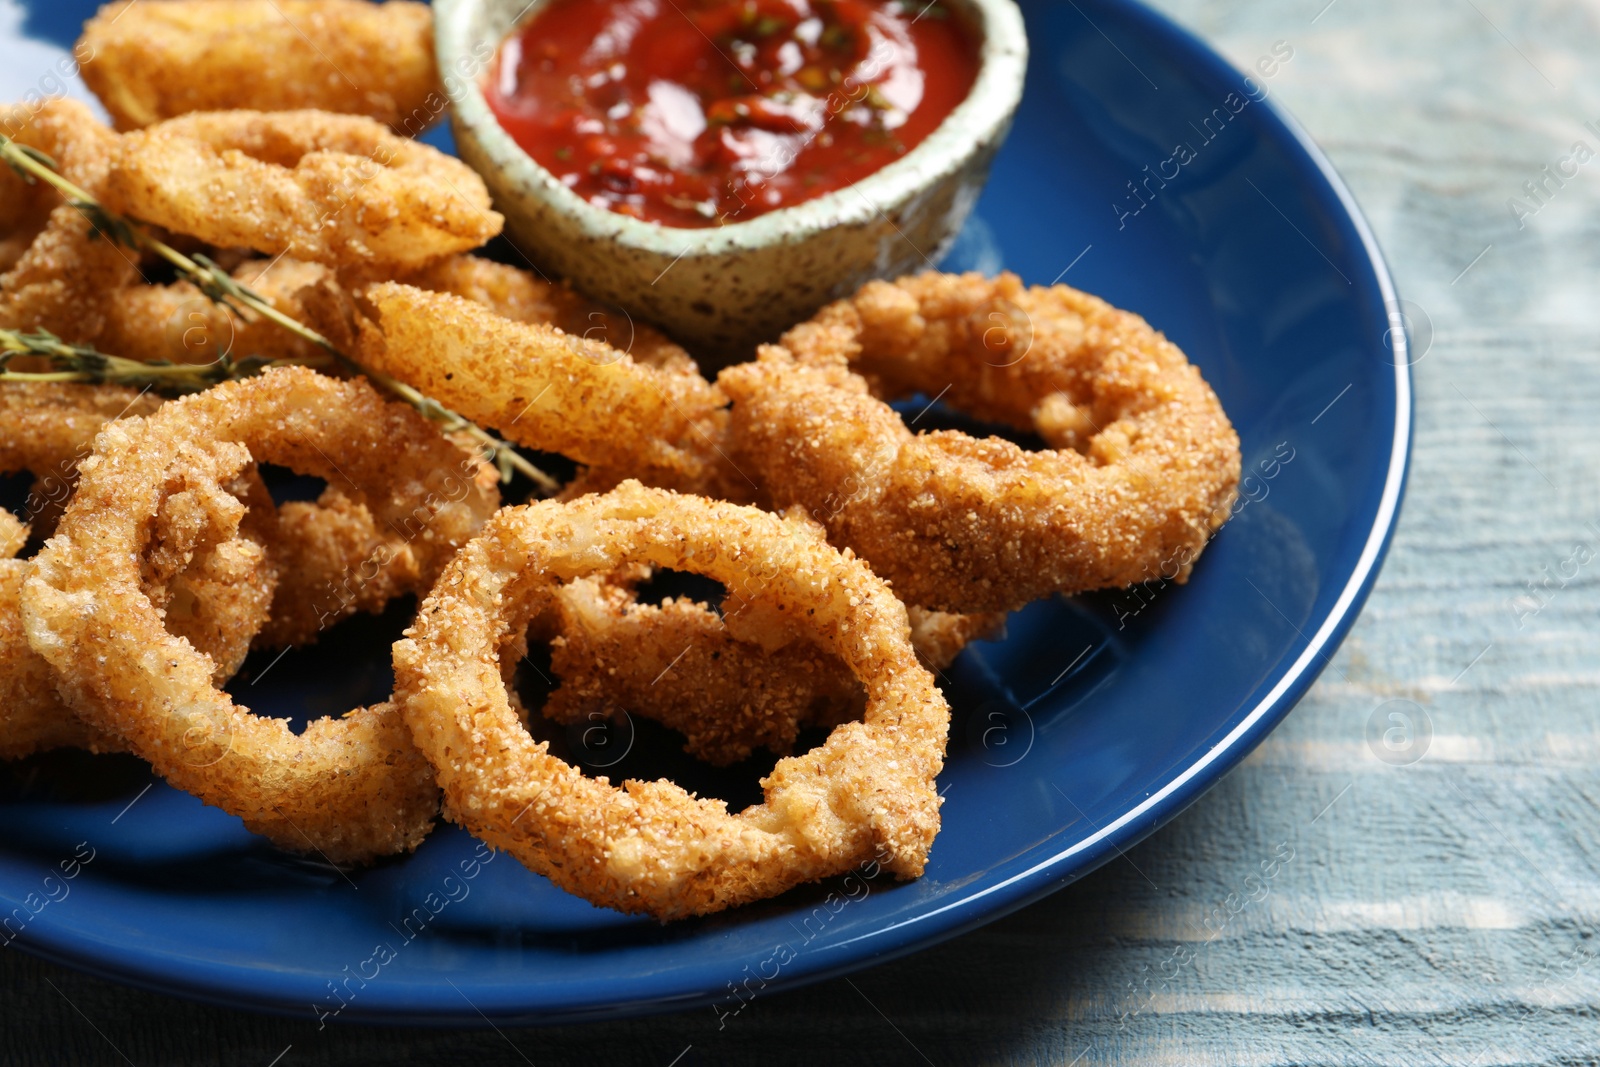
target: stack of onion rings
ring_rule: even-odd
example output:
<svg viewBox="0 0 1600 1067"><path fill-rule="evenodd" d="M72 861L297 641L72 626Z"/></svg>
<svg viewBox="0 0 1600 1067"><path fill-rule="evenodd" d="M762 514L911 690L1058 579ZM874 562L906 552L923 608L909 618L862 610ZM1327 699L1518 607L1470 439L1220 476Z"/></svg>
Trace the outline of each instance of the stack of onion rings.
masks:
<svg viewBox="0 0 1600 1067"><path fill-rule="evenodd" d="M0 526L0 759L62 744L134 751L173 784L233 813L280 846L346 864L413 849L434 824L442 787L446 814L586 900L664 919L714 912L872 861L907 879L921 874L937 829L948 708L929 675L1032 598L1160 578L1182 581L1228 509L1238 477L1239 441L1198 370L1141 319L1065 287L1027 289L1014 277L928 275L867 285L711 382L671 339L561 285L467 254L501 229L481 180L461 164L385 129L420 130L408 103L436 86L424 8L399 0L175 0L156 9L109 6L89 27L90 73L128 134L118 136L71 103L0 113L7 134L46 154L113 214L154 226L371 368L523 446L564 454L581 468L558 500L499 512L492 468L411 408L385 403L370 386L282 368L156 408L115 390L0 390L0 470L30 469L80 487ZM193 283L142 284L139 253L104 237L51 190L0 172L0 321L145 362L323 361L326 351ZM780 756L759 804L735 815L668 782L590 780L531 739L512 678L529 640L548 640L559 681L542 714L570 725L618 707L682 731L690 754L725 765L765 748ZM419 616L395 650L392 700L296 732L237 705L218 688L253 648L305 644L340 619L426 591ZM288 54L283 29L301 18L374 78L368 94L285 75L278 84L162 84L175 68L199 75L257 53L307 71L329 57ZM887 403L921 394L1044 440L1044 451L953 432L914 434ZM727 587L718 608L683 598L642 604L638 584L658 568L702 573ZM320 498L275 506L254 467L257 459L325 479ZM56 533L35 561L15 560L31 527ZM790 757L802 728L832 729L820 748ZM274 110L311 102L350 113ZM204 109L259 101L265 112Z"/></svg>

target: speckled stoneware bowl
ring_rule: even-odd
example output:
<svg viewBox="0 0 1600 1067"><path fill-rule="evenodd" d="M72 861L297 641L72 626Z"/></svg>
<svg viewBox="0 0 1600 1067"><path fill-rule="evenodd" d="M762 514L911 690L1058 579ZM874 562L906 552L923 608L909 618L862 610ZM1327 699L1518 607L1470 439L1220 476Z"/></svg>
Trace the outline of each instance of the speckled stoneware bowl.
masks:
<svg viewBox="0 0 1600 1067"><path fill-rule="evenodd" d="M1023 20L1013 0L945 0L981 38L980 68L971 93L921 145L871 176L839 191L747 221L712 229L684 229L636 220L588 204L525 153L497 123L480 86L498 45L516 25L534 16L546 0L435 0L436 48L452 106L455 136L461 157L481 172L519 250L586 291L665 328L710 364L748 356L751 348L873 277L889 277L931 267L957 235L977 199L1021 97L1028 52Z"/></svg>

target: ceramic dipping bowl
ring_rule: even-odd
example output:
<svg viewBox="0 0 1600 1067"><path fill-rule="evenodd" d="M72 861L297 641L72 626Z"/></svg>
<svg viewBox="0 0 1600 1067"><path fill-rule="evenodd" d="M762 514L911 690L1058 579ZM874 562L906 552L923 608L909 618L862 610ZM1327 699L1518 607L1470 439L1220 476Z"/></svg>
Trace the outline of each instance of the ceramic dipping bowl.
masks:
<svg viewBox="0 0 1600 1067"><path fill-rule="evenodd" d="M497 122L481 86L501 42L522 22L537 15L546 0L434 0L436 48L450 102L457 148L462 158L481 173L518 249L546 271L667 330L708 367L751 356L754 347L875 277L891 277L933 268L958 233L978 198L1021 97L1028 52L1023 20L1014 0L945 0L947 7L979 38L979 68L971 93L922 144L862 181L812 200L719 228L679 228L630 218L587 203L528 155Z"/></svg>

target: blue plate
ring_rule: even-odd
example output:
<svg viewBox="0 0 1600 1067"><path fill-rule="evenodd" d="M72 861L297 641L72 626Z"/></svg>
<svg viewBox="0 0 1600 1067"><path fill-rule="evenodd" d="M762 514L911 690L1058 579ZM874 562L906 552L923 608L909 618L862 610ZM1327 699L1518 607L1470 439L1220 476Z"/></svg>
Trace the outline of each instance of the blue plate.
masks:
<svg viewBox="0 0 1600 1067"><path fill-rule="evenodd" d="M166 787L132 762L94 762L63 755L12 770L0 790L0 941L106 976L202 1000L342 1020L539 1023L705 1006L733 1013L755 993L820 979L918 949L1004 915L1089 872L1175 816L1266 737L1328 662L1375 580L1403 494L1412 401L1400 307L1370 230L1329 162L1271 99L1272 77L1294 59L1286 46L1242 76L1186 31L1128 0L1025 3L1034 53L1025 102L975 217L945 266L1015 270L1033 284L1063 280L1141 313L1183 347L1215 387L1241 434L1246 474L1241 504L1185 585L1038 603L1012 617L1007 639L970 648L944 680L955 709L942 830L925 877L907 885L858 875L723 915L665 926L591 908L453 828L440 828L414 856L349 877L266 849L234 819ZM260 710L326 715L387 690L387 641L404 621L402 614L347 624L324 648L250 666L236 689ZM0 99L56 90L71 78L64 52L96 0L0 1ZM749 797L760 767L701 782L733 798ZM608 773L648 773L663 764L622 762Z"/></svg>

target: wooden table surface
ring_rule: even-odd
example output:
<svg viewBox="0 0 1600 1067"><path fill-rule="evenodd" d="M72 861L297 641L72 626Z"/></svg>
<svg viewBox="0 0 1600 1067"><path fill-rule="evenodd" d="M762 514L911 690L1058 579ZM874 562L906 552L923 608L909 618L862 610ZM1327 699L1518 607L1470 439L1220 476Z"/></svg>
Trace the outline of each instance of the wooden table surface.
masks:
<svg viewBox="0 0 1600 1067"><path fill-rule="evenodd" d="M711 1009L631 1022L547 1030L456 1032L329 1028L208 1008L110 985L9 951L0 953L0 1063L219 1063L290 1067L377 1062L668 1064L776 1062L1095 1064L1457 1064L1594 1063L1600 1055L1600 715L1600 656L1595 649L1600 569L1600 162L1573 145L1600 152L1600 2L1481 0L1158 0L1242 67L1282 40L1296 52L1271 88L1328 151L1368 213L1414 316L1418 426L1409 494L1392 552L1366 610L1327 672L1287 722L1234 773L1169 827L1083 882L985 929L901 961L797 992L758 999L720 1031ZM1270 883L1246 879L1276 857ZM1527 181L1546 181L1542 199L1527 196Z"/></svg>

